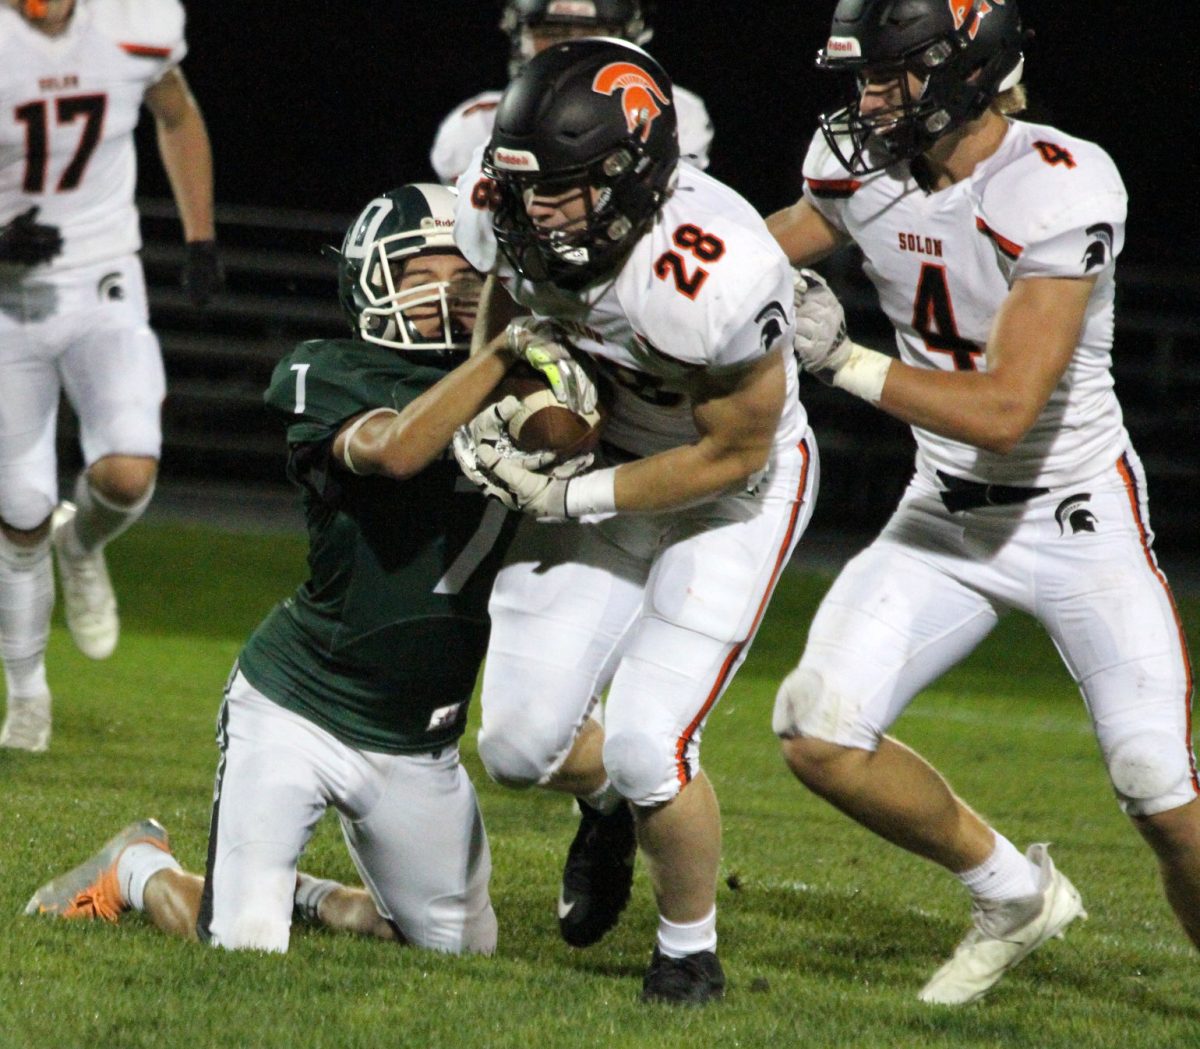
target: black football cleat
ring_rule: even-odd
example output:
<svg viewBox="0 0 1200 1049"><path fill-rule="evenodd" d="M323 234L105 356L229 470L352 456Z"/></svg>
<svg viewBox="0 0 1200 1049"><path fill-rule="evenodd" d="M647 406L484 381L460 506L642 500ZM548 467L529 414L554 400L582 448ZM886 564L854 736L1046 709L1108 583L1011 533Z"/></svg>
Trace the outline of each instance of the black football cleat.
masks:
<svg viewBox="0 0 1200 1049"><path fill-rule="evenodd" d="M593 945L615 926L630 899L636 851L636 839L632 813L628 804L622 801L612 813L603 814L577 798L581 814L580 825L570 847L564 867L558 907L560 933L567 944L580 949Z"/></svg>
<svg viewBox="0 0 1200 1049"><path fill-rule="evenodd" d="M648 970L643 978L642 1002L684 1005L700 1005L723 998L725 989L725 976L719 960L713 951L703 951L676 958L665 956L656 945Z"/></svg>

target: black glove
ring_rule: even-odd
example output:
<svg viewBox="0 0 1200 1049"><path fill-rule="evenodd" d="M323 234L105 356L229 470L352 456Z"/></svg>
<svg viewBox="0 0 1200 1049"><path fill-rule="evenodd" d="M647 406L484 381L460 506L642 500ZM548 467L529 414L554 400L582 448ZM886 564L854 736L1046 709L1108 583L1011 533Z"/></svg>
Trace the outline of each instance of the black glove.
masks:
<svg viewBox="0 0 1200 1049"><path fill-rule="evenodd" d="M40 207L32 206L0 229L0 261L10 262L31 266L47 262L60 254L63 248L63 240L59 227L35 222Z"/></svg>
<svg viewBox="0 0 1200 1049"><path fill-rule="evenodd" d="M181 284L194 306L201 307L207 305L224 286L224 272L218 254L215 240L190 241L185 245L186 253L182 274Z"/></svg>

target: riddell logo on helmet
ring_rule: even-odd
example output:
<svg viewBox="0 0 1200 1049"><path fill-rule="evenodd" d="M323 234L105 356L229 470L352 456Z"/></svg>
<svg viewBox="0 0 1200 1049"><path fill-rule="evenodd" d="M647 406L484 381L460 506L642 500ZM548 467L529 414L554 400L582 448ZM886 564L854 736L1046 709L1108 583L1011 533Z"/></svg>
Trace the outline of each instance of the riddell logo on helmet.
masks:
<svg viewBox="0 0 1200 1049"><path fill-rule="evenodd" d="M529 151L498 148L494 151L493 162L496 167L505 170L522 170L535 171L540 170L536 156Z"/></svg>
<svg viewBox="0 0 1200 1049"><path fill-rule="evenodd" d="M628 130L633 132L641 128L640 138L647 142L654 121L662 112L662 106L671 106L671 100L645 69L630 62L613 62L598 70L592 85L593 90L602 95L613 95L616 91L621 91L621 102L626 118Z"/></svg>
<svg viewBox="0 0 1200 1049"><path fill-rule="evenodd" d="M552 16L577 17L594 19L599 18L595 3L590 0L553 0L546 8L546 16Z"/></svg>
<svg viewBox="0 0 1200 1049"><path fill-rule="evenodd" d="M848 57L861 57L861 46L857 38L849 37L830 37L827 42L826 53L831 56Z"/></svg>
<svg viewBox="0 0 1200 1049"><path fill-rule="evenodd" d="M971 40L975 40L983 18L993 10L993 4L997 6L1004 6L1006 0L949 0L949 5L956 29L963 29L965 24L968 36Z"/></svg>

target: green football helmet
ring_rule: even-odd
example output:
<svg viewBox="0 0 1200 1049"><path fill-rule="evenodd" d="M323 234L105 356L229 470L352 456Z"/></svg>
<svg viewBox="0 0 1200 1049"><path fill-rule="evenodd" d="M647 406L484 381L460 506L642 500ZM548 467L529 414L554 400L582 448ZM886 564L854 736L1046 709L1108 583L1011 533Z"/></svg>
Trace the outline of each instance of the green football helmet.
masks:
<svg viewBox="0 0 1200 1049"><path fill-rule="evenodd" d="M471 334L455 313L472 312L477 303L482 279L472 270L473 281L449 283L441 281L400 288L405 264L412 256L434 254L461 255L454 242L455 190L438 184L413 183L390 191L370 201L349 227L339 253L339 299L357 337L372 343L404 351L464 352L469 349ZM432 305L440 312L441 322L438 335L423 336L407 313L418 311L427 316Z"/></svg>

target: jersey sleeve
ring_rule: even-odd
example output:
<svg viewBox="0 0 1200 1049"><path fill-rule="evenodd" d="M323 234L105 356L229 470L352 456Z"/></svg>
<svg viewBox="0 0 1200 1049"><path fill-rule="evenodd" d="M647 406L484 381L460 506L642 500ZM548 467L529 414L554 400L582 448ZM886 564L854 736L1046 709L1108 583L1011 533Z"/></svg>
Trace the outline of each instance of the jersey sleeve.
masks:
<svg viewBox="0 0 1200 1049"><path fill-rule="evenodd" d="M187 53L185 34L185 12L178 0L100 0L94 4L96 22L124 53L156 64L156 74L147 79L154 82L180 63Z"/></svg>
<svg viewBox="0 0 1200 1049"><path fill-rule="evenodd" d="M802 168L804 197L836 230L845 235L849 235L843 215L845 201L857 191L861 184L860 180L854 178L835 157L825 140L823 133L818 130L811 141Z"/></svg>
<svg viewBox="0 0 1200 1049"><path fill-rule="evenodd" d="M784 336L791 337L794 321L791 269L781 250L766 235L758 237L734 221L725 221L715 213L696 215L684 209L677 213L690 221L658 231L646 254L635 257L636 265L626 267L632 274L650 272L654 279L639 283L621 283L622 299L636 328L658 351L687 367L721 368L742 365L771 351ZM720 254L709 262L678 244L679 232L694 233L700 228L692 220L703 223L705 241L696 245L702 256L712 256L719 248Z"/></svg>
<svg viewBox="0 0 1200 1049"><path fill-rule="evenodd" d="M349 381L341 354L327 349L320 343L307 342L300 345L276 365L264 397L266 404L285 420L289 445L320 442L332 439L347 419L365 410Z"/></svg>
<svg viewBox="0 0 1200 1049"><path fill-rule="evenodd" d="M456 244L468 262L482 273L491 273L496 266L498 249L492 227L492 204L494 197L494 182L483 175L481 170L483 147L479 146L476 150L458 182L454 236Z"/></svg>
<svg viewBox="0 0 1200 1049"><path fill-rule="evenodd" d="M489 141L500 96L499 92L484 92L461 104L443 119L436 133L430 155L431 166L440 181L447 185L454 185L462 173L469 167L474 150Z"/></svg>
<svg viewBox="0 0 1200 1049"><path fill-rule="evenodd" d="M1099 275L1112 267L1123 246L1127 205L1126 191L1114 163L1099 146L1066 137L1061 141L1037 140L1027 153L989 182L981 198L977 227L991 238L1012 263L1011 280L1028 277L1060 277L1075 278Z"/></svg>

